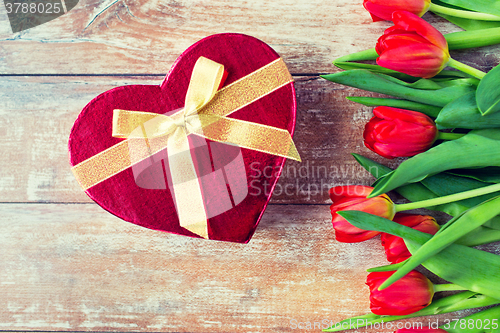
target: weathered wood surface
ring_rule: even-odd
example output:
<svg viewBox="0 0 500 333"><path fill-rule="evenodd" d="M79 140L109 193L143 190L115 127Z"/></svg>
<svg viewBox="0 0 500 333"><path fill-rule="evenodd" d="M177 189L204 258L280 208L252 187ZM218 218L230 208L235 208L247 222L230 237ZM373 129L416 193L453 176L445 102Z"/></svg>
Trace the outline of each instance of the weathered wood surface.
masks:
<svg viewBox="0 0 500 333"><path fill-rule="evenodd" d="M0 202L90 202L72 175L68 163L67 142L71 127L82 108L92 99L102 92L117 86L131 84L159 84L161 77L36 77L5 77L0 79L0 166L0 170L12 170L0 176ZM362 143L362 132L365 122L372 116L370 108L345 100L346 96L356 94L355 89L337 85L315 76L295 77L298 103L297 124L294 139L304 162L287 161L273 197L274 203L328 203L328 189L334 185L347 184L368 184L373 180L369 174L355 162L349 153L356 152L376 158Z"/></svg>
<svg viewBox="0 0 500 333"><path fill-rule="evenodd" d="M317 74L336 71L330 62L337 57L372 47L378 37L390 24L385 22L373 23L359 0L306 1L180 0L81 0L77 7L58 19L21 33L12 34L4 7L0 5L0 192L0 330L57 331L88 331L251 332L302 331L294 323L324 324L368 311L368 290L364 285L366 268L385 263L378 238L358 245L335 242L328 206L303 204L328 203L327 190L330 186L344 184L369 184L373 179L355 163L349 153L356 152L375 158L362 144L361 135L364 124L371 116L371 109L345 100L347 95L370 95L364 92L323 81ZM141 228L118 219L91 203L78 186L68 167L66 146L70 129L80 110L99 93L117 86L131 84L158 84L173 62L188 46L206 36L221 32L242 32L256 37L271 45L284 59L296 80L298 107L295 140L303 159L303 164L288 161L272 200L252 241L245 245L195 240ZM499 62L498 46L452 53L455 58L487 71ZM435 16L426 13L425 18L445 33L461 30ZM394 167L398 162L384 160Z"/></svg>
<svg viewBox="0 0 500 333"><path fill-rule="evenodd" d="M334 241L328 205L291 206L273 205L269 207L254 237L248 245L192 239L146 229L122 221L91 204L1 204L0 209L0 241L2 252L0 259L0 330L57 330L215 332L279 332L302 331L297 327L301 322L304 329L308 324L320 326L369 311L368 288L364 285L367 267L386 264L379 238L357 244L343 244ZM418 319L425 324L429 319Z"/></svg>
<svg viewBox="0 0 500 333"><path fill-rule="evenodd" d="M73 10L56 20L13 36L7 28L6 15L3 24L5 32L0 35L1 44L0 51L0 73L166 73L173 61L189 46L202 38L215 33L230 32L240 32L254 36L266 42L284 57L292 72L311 73L330 71L332 60L337 56L348 53L357 48L371 47L378 34L383 31L383 25L370 25L370 19L358 1L324 1L320 0L298 1L238 1L216 0L205 1L195 0L172 1L122 0L81 0ZM356 36L350 35L351 31L357 31ZM37 50L32 53L25 50Z"/></svg>
<svg viewBox="0 0 500 333"><path fill-rule="evenodd" d="M238 32L251 35L269 44L284 58L292 73L315 73L332 71L331 61L340 56L353 52L373 47L380 34L390 25L386 22L373 23L359 0L335 1L312 0L304 1L282 0L278 1L174 0L153 1L143 0L81 0L75 8L58 19L20 33L12 34L4 7L0 5L0 73L32 74L36 73L67 74L72 73L83 74L110 73L137 74L166 73L175 59L191 44L211 34L226 32ZM444 33L461 30L428 13L426 18L432 22Z"/></svg>

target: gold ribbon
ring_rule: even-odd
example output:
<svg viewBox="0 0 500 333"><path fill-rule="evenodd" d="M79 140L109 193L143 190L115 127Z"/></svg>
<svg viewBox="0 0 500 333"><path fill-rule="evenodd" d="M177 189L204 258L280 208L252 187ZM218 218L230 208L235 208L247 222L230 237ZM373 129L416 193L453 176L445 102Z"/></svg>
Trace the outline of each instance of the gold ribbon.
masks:
<svg viewBox="0 0 500 333"><path fill-rule="evenodd" d="M188 135L193 134L215 141L233 144L246 148L300 161L300 157L288 131L283 129L226 117L232 113L286 85L293 81L282 59L278 59L218 91L224 70L223 66L204 57L200 57L194 67L186 95L184 108L169 116L141 111L113 110L113 137L127 139L74 166L72 170L82 187L86 190L166 148L173 187L173 196L181 226L203 237L208 239L207 218L199 182L190 153Z"/></svg>

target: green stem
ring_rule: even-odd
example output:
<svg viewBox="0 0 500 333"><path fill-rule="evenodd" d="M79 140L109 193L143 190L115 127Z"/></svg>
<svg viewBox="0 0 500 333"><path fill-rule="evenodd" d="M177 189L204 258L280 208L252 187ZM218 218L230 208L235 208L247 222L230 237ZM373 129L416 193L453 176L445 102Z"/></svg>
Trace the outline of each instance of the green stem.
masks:
<svg viewBox="0 0 500 333"><path fill-rule="evenodd" d="M492 28L476 30L462 31L451 33L445 35L450 50L462 49L480 47L500 43L500 27L495 27L497 28Z"/></svg>
<svg viewBox="0 0 500 333"><path fill-rule="evenodd" d="M456 133L438 132L437 138L435 139L440 140L453 140L458 139L464 136L465 134Z"/></svg>
<svg viewBox="0 0 500 333"><path fill-rule="evenodd" d="M462 291L466 290L466 289L462 287L455 284L435 284L434 287L434 292L449 291Z"/></svg>
<svg viewBox="0 0 500 333"><path fill-rule="evenodd" d="M397 212L439 205L462 200L467 199L478 196L495 192L500 190L500 184L495 184L476 189L454 194L436 198L415 202L404 204L399 204L395 205L395 211Z"/></svg>
<svg viewBox="0 0 500 333"><path fill-rule="evenodd" d="M442 6L432 3L429 10L435 13L443 14L462 18L475 20L490 21L500 21L500 16L478 12L461 10Z"/></svg>
<svg viewBox="0 0 500 333"><path fill-rule="evenodd" d="M462 31L450 33L444 35L448 43L448 46L450 50L481 47L500 43L500 27L492 28L468 31ZM364 50L340 57L333 62L335 64L336 62L359 61L375 60L378 56L378 55L374 48Z"/></svg>
<svg viewBox="0 0 500 333"><path fill-rule="evenodd" d="M481 79L487 74L484 72L479 70L460 62L450 58L448 63L447 65L454 68L459 70L465 73L473 76L479 79Z"/></svg>

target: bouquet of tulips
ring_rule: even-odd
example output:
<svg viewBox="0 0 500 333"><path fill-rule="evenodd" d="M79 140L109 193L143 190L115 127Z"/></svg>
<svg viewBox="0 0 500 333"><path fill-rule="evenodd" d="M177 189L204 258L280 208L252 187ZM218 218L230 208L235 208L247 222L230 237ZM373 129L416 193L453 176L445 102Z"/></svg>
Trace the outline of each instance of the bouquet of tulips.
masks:
<svg viewBox="0 0 500 333"><path fill-rule="evenodd" d="M486 73L450 58L450 50L492 45L500 42L500 2L495 0L392 0L363 0L374 21L389 20L394 23L378 40L375 48L341 57L333 63L344 71L322 77L330 81L391 96L396 98L352 97L348 99L374 108L374 116L366 125L363 135L365 146L385 158L408 157L394 170L360 155L353 154L357 161L378 179L373 186L338 186L330 189L332 221L337 241L343 242L360 242L381 234L381 239L390 265L368 269L367 285L370 289L370 306L372 313L344 320L325 330L331 332L368 326L408 318L497 305L464 318L453 323L449 321L440 327L423 327L411 330L398 330L398 333L426 332L500 332L500 256L473 247L500 240L500 65ZM444 35L420 17L429 10L462 27L465 31ZM432 216L401 213L418 207L447 213L452 218L441 227ZM415 268L420 265L450 283L434 285ZM409 203L395 204L386 193L393 190L408 199ZM434 298L434 294L443 291L461 291L442 298ZM376 64L365 63L369 60L376 60Z"/></svg>

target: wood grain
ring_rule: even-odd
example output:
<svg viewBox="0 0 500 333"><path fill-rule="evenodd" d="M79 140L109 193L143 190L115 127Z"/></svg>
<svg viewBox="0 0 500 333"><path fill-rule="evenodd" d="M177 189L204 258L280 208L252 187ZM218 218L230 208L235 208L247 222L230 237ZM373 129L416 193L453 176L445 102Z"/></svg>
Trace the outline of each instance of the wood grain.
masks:
<svg viewBox="0 0 500 333"><path fill-rule="evenodd" d="M355 28L361 30L357 42L362 48L373 42L377 33L370 24L370 19L358 1L328 2L317 0L304 2L294 1L234 1L216 0L206 1L194 0L168 1L126 0L81 0L73 10L58 19L15 35L5 32L1 36L0 73L165 73L177 57L190 45L208 35L225 32L241 32L261 39L283 54L292 71L309 72L328 71L332 70L331 59L352 49L352 39L344 33ZM316 64L322 64L319 69Z"/></svg>
<svg viewBox="0 0 500 333"><path fill-rule="evenodd" d="M152 74L166 73L175 59L189 46L202 38L216 33L233 32L249 34L266 42L284 58L292 73L321 73L333 71L332 60L343 55L373 47L377 39L390 24L386 22L373 23L369 15L358 0L332 1L313 0L305 1L282 0L278 1L176 0L81 0L74 9L57 19L37 27L15 34L11 33L5 11L0 17L0 73L32 74L37 73L75 73L79 74L88 73ZM430 13L425 16L444 33L461 30Z"/></svg>
<svg viewBox="0 0 500 333"><path fill-rule="evenodd" d="M161 77L36 77L4 77L0 79L0 170L7 170L0 178L0 202L90 202L72 175L68 162L67 141L72 125L82 108L97 95L116 86L132 84L160 84ZM355 162L350 153L355 152L376 158L362 143L362 132L365 123L372 116L371 109L346 100L346 96L365 93L329 82L316 76L295 77L298 103L297 124L294 139L304 162L287 161L273 197L273 203L328 203L327 191L331 186L343 184L369 184L374 179ZM391 161L393 166L398 161Z"/></svg>
<svg viewBox="0 0 500 333"><path fill-rule="evenodd" d="M360 244L343 244L335 241L328 206L322 205L293 206L275 205L268 208L254 237L248 245L200 240L149 230L121 221L92 204L1 204L0 209L0 242L2 249L0 260L0 330L114 331L237 332L290 332L297 323L322 325L369 312L368 289L364 284L367 268L386 263L378 238Z"/></svg>

